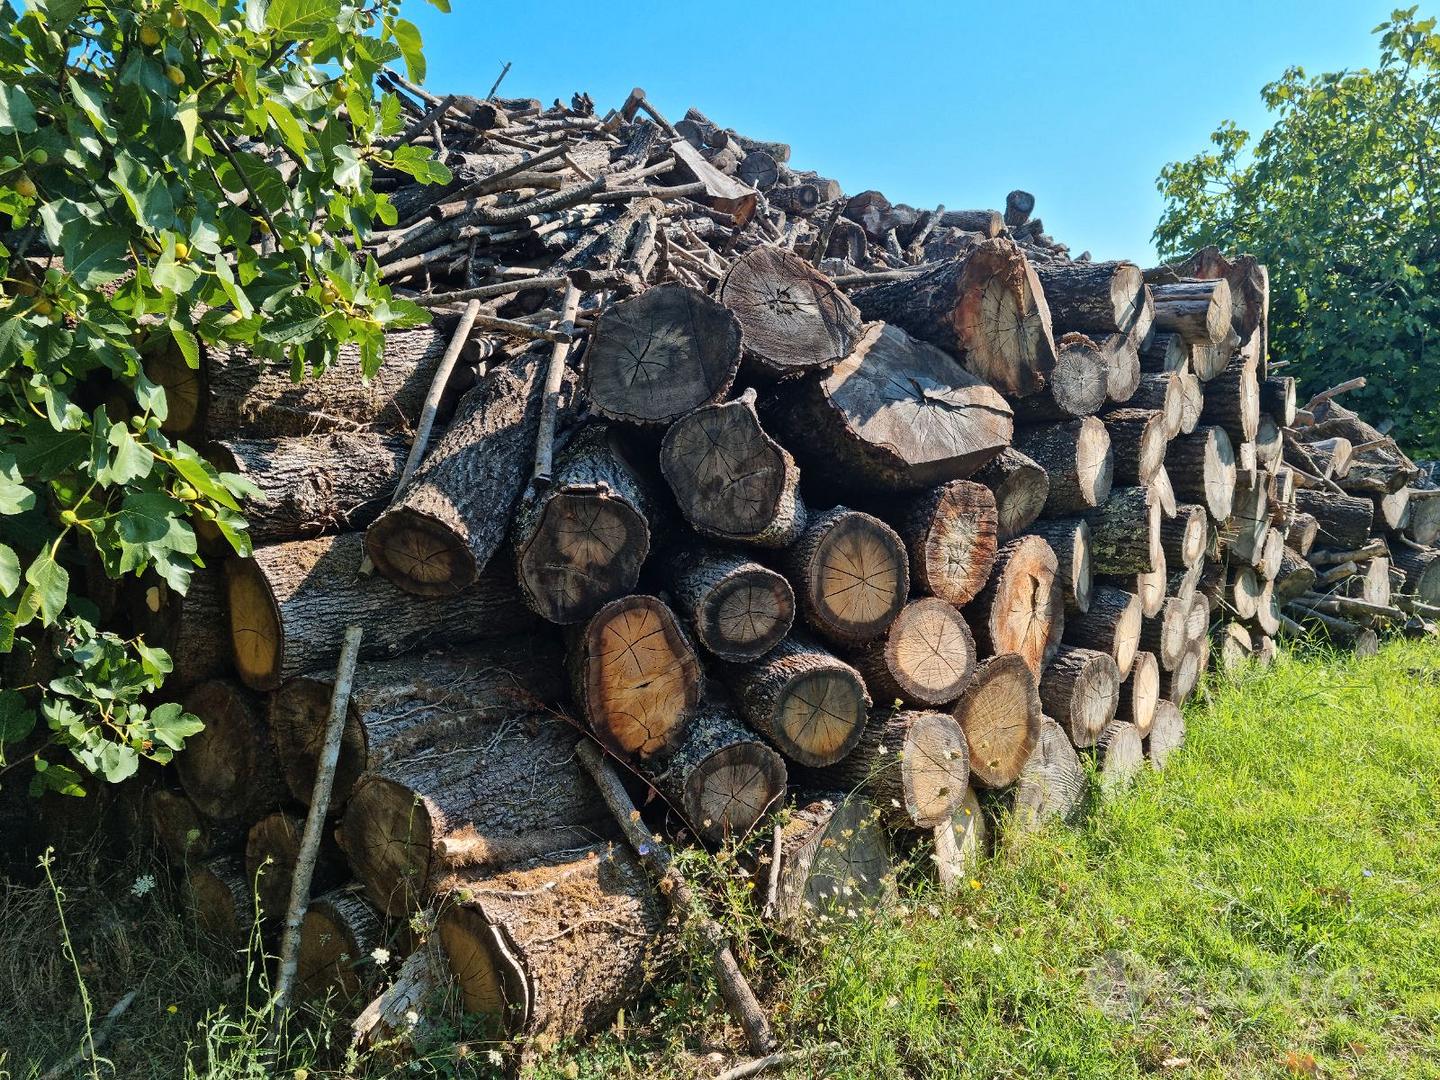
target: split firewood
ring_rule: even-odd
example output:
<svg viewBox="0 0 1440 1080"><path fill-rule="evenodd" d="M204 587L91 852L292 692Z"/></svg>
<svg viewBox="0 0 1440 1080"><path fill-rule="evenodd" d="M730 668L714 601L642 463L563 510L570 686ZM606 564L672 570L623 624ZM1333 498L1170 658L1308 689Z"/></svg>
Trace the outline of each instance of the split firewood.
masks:
<svg viewBox="0 0 1440 1080"><path fill-rule="evenodd" d="M1036 677L1053 656L1060 642L1064 624L1064 601L1057 573L1057 556L1044 539L1034 534L1017 538L999 549L990 581L970 605L974 613L971 620L978 648L983 656L1017 654Z"/></svg>

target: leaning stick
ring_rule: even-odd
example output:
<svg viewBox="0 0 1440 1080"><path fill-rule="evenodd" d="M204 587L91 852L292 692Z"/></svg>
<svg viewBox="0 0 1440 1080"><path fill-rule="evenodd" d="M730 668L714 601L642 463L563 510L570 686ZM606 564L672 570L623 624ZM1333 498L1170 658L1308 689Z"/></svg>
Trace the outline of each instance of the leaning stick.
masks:
<svg viewBox="0 0 1440 1080"><path fill-rule="evenodd" d="M668 847L647 830L638 811L615 770L603 757L598 747L587 739L577 745L577 755L590 774L630 845L659 882L661 891L682 917L695 920L702 935L711 949L721 996L731 1013L742 1026L752 1053L758 1056L770 1055L775 1049L775 1041L768 1022L736 961L726 934L717 921L701 912L699 899L686 879L674 865L674 858Z"/></svg>
<svg viewBox="0 0 1440 1080"><path fill-rule="evenodd" d="M132 990L123 996L112 1008L83 1042L81 1048L69 1057L40 1076L38 1080L59 1080L63 1077L72 1074L74 1070L88 1059L94 1061L99 1052L100 1047L105 1043L118 1020L126 1012L137 996L138 991Z"/></svg>
<svg viewBox="0 0 1440 1080"><path fill-rule="evenodd" d="M837 1042L828 1042L792 1051L776 1052L738 1065L716 1076L714 1080L742 1080L759 1075L767 1071L793 1065L817 1055L838 1051L841 1045Z"/></svg>
<svg viewBox="0 0 1440 1080"><path fill-rule="evenodd" d="M297 968L301 928L308 904L314 869L333 789L341 741L347 715L352 681L358 659L362 633L361 626L353 625L345 629L326 726L325 737L318 763L310 804L292 879L290 895L284 927L274 1000L275 1015L277 1024L288 1009Z"/></svg>
<svg viewBox="0 0 1440 1080"><path fill-rule="evenodd" d="M1367 380L1363 375L1346 381L1322 391L1314 396L1305 406L1305 410L1313 414L1318 406L1341 394L1352 390L1364 388L1367 384Z"/></svg>
<svg viewBox="0 0 1440 1080"><path fill-rule="evenodd" d="M494 98L502 82L512 65L511 61L506 61L499 75L495 81L485 99L488 101Z"/></svg>
<svg viewBox="0 0 1440 1080"><path fill-rule="evenodd" d="M538 486L548 485L552 479L553 461L553 446L560 394L565 370L571 347L571 340L554 343L546 376L537 439L533 479ZM559 329L573 338L581 291L572 281L567 287L563 302Z"/></svg>

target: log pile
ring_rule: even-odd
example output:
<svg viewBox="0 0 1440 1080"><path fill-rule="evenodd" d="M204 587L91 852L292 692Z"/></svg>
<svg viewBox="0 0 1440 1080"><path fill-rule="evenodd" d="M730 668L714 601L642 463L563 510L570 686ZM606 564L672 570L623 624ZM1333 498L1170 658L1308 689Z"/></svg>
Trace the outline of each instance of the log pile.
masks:
<svg viewBox="0 0 1440 1080"><path fill-rule="evenodd" d="M277 920L314 774L343 626L364 626L362 661L354 678L302 971L302 989L373 997L375 948L409 950L417 912L432 911L443 962L429 945L405 982L449 970L466 1005L519 1034L569 1035L607 1023L662 963L674 939L660 890L622 841L575 749L591 739L625 767L651 827L677 841L750 850L766 916L787 933L890 894L892 851L931 839L942 882L964 881L999 806L1013 829L1074 812L1087 795L1082 757L1093 758L1108 795L1181 742L1183 705L1212 659L1270 658L1279 632L1358 642L1389 623L1429 632L1440 609L1440 497L1410 487L1416 471L1397 446L1324 394L1297 409L1294 383L1268 363L1266 267L1210 250L1154 269L1075 257L1046 234L1028 193L1011 192L1003 212L909 207L790 166L788 146L747 138L692 110L672 125L638 90L605 116L582 94L567 104L431 95L387 75L412 122L403 137L441 150L455 179L432 188L380 173L399 222L366 245L390 283L435 313L432 326L391 335L380 377L363 384L353 355L303 385L245 355L208 354L199 373L153 372L186 399L169 423L266 494L245 508L260 547L182 597L149 591L205 730L181 759L181 785L153 800L157 830L187 863L200 918L233 935L249 926L248 882L261 875L264 921ZM426 399L439 402L438 428L412 475L402 476ZM462 347L452 375L435 380L453 343Z"/></svg>

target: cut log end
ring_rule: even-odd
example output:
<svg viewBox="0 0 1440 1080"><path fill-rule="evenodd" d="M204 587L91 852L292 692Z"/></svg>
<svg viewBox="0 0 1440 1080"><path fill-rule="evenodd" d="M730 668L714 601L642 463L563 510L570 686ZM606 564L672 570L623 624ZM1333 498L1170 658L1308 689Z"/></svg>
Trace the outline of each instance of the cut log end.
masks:
<svg viewBox="0 0 1440 1080"><path fill-rule="evenodd" d="M982 665L971 687L957 704L954 714L964 731L970 752L972 777L984 787L1003 788L1015 780L1038 740L1041 709L1035 677L1024 659L1014 654L1002 654Z"/></svg>
<svg viewBox="0 0 1440 1080"><path fill-rule="evenodd" d="M283 639L278 608L264 576L253 560L231 560L226 567L228 601L233 656L237 671L246 684L257 689L272 689L279 685L283 659Z"/></svg>
<svg viewBox="0 0 1440 1080"><path fill-rule="evenodd" d="M517 547L516 569L523 590L539 614L553 622L567 624L583 620L601 604L633 587L650 548L649 524L635 506L606 489L578 488L548 493L536 527Z"/></svg>
<svg viewBox="0 0 1440 1080"><path fill-rule="evenodd" d="M366 533L366 552L378 572L414 595L427 597L452 595L474 581L479 569L469 548L453 530L421 512L411 509L401 509L382 516Z"/></svg>
<svg viewBox="0 0 1440 1080"><path fill-rule="evenodd" d="M859 644L881 635L903 606L909 588L908 557L899 536L879 519L859 512L839 508L817 518L792 553L794 557L794 577L803 610L813 628L840 643Z"/></svg>

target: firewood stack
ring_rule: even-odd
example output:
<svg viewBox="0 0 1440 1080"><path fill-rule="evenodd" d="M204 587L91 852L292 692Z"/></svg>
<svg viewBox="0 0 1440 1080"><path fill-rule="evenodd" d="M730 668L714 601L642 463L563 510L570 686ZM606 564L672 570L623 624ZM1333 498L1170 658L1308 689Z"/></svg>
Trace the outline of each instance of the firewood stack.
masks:
<svg viewBox="0 0 1440 1080"><path fill-rule="evenodd" d="M392 334L379 376L364 384L353 355L306 383L244 354L208 355L199 374L155 367L173 395L169 424L268 496L247 506L256 553L200 575L185 598L149 587L140 608L175 654L176 680L208 728L181 760L183 790L153 800L157 829L184 858L206 925L242 933L251 912L246 881L263 870L266 919L278 920L318 757L343 626L365 629L301 965L302 986L359 995L376 983L373 948L406 949L416 912L430 911L439 933L367 1016L377 1024L449 971L468 1009L499 1015L512 1032L566 1034L597 1028L633 997L667 949L667 912L573 753L592 738L627 768L653 826L678 842L746 844L766 914L790 930L888 894L892 851L932 835L942 880L962 880L996 805L1012 800L1011 828L1076 810L1087 793L1080 755L1093 756L1110 792L1181 741L1181 711L1212 656L1269 658L1278 631L1356 641L1387 620L1426 629L1440 599L1440 501L1407 488L1415 469L1392 443L1325 395L1296 410L1294 382L1268 366L1266 267L1212 251L1157 269L1075 258L1046 235L1028 193L1011 192L1002 211L915 209L791 167L789 146L744 137L692 110L672 126L638 91L604 117L590 103L435 97L390 77L412 121L402 138L439 149L455 176L444 188L381 175L399 219L369 247L391 284L435 312L432 326ZM414 474L400 485L413 437L463 308L479 300L458 366L439 386L439 426Z"/></svg>

